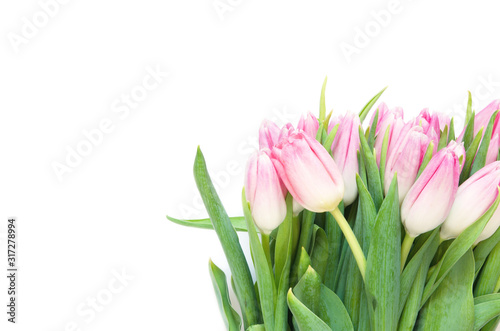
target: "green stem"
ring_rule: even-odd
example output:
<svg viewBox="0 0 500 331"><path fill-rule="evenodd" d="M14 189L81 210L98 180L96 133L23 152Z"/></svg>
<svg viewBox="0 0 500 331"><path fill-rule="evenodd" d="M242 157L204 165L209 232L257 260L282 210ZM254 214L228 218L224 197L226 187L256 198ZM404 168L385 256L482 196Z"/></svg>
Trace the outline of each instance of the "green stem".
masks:
<svg viewBox="0 0 500 331"><path fill-rule="evenodd" d="M406 232L405 231L405 236L402 244L401 251L401 271L403 271L404 267L415 237L413 237Z"/></svg>
<svg viewBox="0 0 500 331"><path fill-rule="evenodd" d="M271 260L270 249L270 243L269 245L270 239L269 234L265 234L263 233L261 234L262 242L262 246L268 263L269 269L271 273L273 272Z"/></svg>
<svg viewBox="0 0 500 331"><path fill-rule="evenodd" d="M365 281L366 263L366 259L360 246L352 230L344 216L337 207L335 210L331 211L332 216L334 217L343 233L350 247L354 257L356 261L362 277Z"/></svg>

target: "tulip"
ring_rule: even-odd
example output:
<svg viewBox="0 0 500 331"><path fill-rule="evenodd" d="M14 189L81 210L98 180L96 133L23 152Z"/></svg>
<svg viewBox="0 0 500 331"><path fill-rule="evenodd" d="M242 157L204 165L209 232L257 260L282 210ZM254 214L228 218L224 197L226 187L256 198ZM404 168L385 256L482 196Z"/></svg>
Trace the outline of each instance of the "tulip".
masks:
<svg viewBox="0 0 500 331"><path fill-rule="evenodd" d="M249 202L252 215L255 223L262 233L267 234L279 226L286 216L286 210L285 193L280 179L270 158L270 150L264 149L254 153L250 158L247 164L245 183L245 191L246 197Z"/></svg>
<svg viewBox="0 0 500 331"><path fill-rule="evenodd" d="M487 165L497 160L499 152L500 144L499 134L495 133L491 139L488 148L485 165Z"/></svg>
<svg viewBox="0 0 500 331"><path fill-rule="evenodd" d="M332 123L339 123L339 127L331 148L333 157L342 175L345 187L344 198L344 204L349 205L354 202L358 194L356 179L356 173L359 173L358 166L357 150L358 151L360 142L359 137L359 127L361 124L358 115L351 113L346 113L344 116L334 119Z"/></svg>
<svg viewBox="0 0 500 331"><path fill-rule="evenodd" d="M449 212L454 201L458 186L461 165L459 160L460 156L465 153L461 145L451 144L438 152L430 161L415 183L408 192L401 206L401 216L402 222L409 236L414 237L431 230L442 224Z"/></svg>
<svg viewBox="0 0 500 331"><path fill-rule="evenodd" d="M402 132L405 125L403 119L403 110L401 107L397 107L391 110L387 107L385 103L381 103L378 108L378 119L375 133L376 137L374 147L376 151L377 163L380 164L380 159L383 141L387 127L389 127L388 146L388 150L390 150L392 145L395 144ZM370 122L371 124L374 119L375 113L374 113Z"/></svg>
<svg viewBox="0 0 500 331"><path fill-rule="evenodd" d="M495 111L500 109L500 99L496 99L498 100L494 100L489 104L482 110L475 115L474 122L474 136L476 136L481 128L486 128L491 117ZM499 128L498 125L498 115L494 122L493 133L498 132ZM457 140L462 141L466 128L464 128L462 132L459 136Z"/></svg>
<svg viewBox="0 0 500 331"><path fill-rule="evenodd" d="M343 197L344 191L344 185L340 171L334 161L324 147L317 141L301 130L292 130L288 136L282 138L278 144L272 149L272 160L279 175L289 192L298 203L307 209L316 212L323 212L335 210Z"/></svg>
<svg viewBox="0 0 500 331"><path fill-rule="evenodd" d="M397 145L392 147L393 151L391 152L386 164L384 180L384 186L385 192L387 195L391 183L395 173L397 173L399 200L400 204L402 203L406 195L415 181L424 156L430 141L430 139L424 134L423 130L419 125L411 128L404 138L399 140Z"/></svg>
<svg viewBox="0 0 500 331"><path fill-rule="evenodd" d="M430 114L427 108L424 108L414 120L413 125L417 125L422 127L425 133L432 141L434 145L434 152L436 152L439 143L441 131L444 130L445 126L450 126L450 120L448 116L438 113Z"/></svg>
<svg viewBox="0 0 500 331"><path fill-rule="evenodd" d="M316 138L316 135L319 127L319 123L317 118L310 112L305 117L303 116L302 115L298 123L297 128L302 130L308 134L313 138Z"/></svg>
<svg viewBox="0 0 500 331"><path fill-rule="evenodd" d="M442 239L449 239L458 237L464 230L478 219L489 209L496 199L498 194L498 186L500 186L500 161L495 161L481 169L474 174L461 185L458 189L456 197L449 214L442 227L440 235ZM481 241L490 237L496 230L500 224L500 209L497 209L483 231L476 240L476 244Z"/></svg>
<svg viewBox="0 0 500 331"><path fill-rule="evenodd" d="M281 129L273 122L268 120L264 120L261 125L259 131L259 146L262 150L262 148L267 148L271 150L278 141Z"/></svg>
<svg viewBox="0 0 500 331"><path fill-rule="evenodd" d="M493 101L489 104L475 116L474 123L474 135L476 135L482 127L486 128L491 117L495 111L500 109L500 100L498 99ZM496 127L497 129L498 123L498 117L496 117L494 125L493 132L497 132Z"/></svg>

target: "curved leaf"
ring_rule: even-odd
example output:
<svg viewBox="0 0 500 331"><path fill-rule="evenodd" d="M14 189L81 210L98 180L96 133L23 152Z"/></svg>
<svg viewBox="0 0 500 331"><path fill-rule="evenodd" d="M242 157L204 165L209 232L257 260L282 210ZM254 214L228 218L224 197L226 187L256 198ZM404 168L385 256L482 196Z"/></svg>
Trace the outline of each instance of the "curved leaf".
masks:
<svg viewBox="0 0 500 331"><path fill-rule="evenodd" d="M206 229L214 229L212 222L210 218L200 219L194 219L188 220L178 219L171 217L167 215L167 219L177 224L189 227L199 228ZM245 219L242 215L241 217L229 217L230 221L236 231L247 232L247 228Z"/></svg>
<svg viewBox="0 0 500 331"><path fill-rule="evenodd" d="M320 302L319 310L318 314L321 319L333 330L340 330L347 331L354 330L354 328L348 313L339 297L332 291L324 285L321 285Z"/></svg>
<svg viewBox="0 0 500 331"><path fill-rule="evenodd" d="M241 319L237 312L232 308L229 297L229 293L227 284L226 277L223 271L219 268L210 260L209 263L209 268L210 274L216 295L219 306L226 326L230 331L239 331L241 328Z"/></svg>
<svg viewBox="0 0 500 331"><path fill-rule="evenodd" d="M298 325L299 331L312 331L310 330L319 331L331 331L332 329L322 320L310 310L301 302L294 295L291 289L288 292L287 299L288 305Z"/></svg>

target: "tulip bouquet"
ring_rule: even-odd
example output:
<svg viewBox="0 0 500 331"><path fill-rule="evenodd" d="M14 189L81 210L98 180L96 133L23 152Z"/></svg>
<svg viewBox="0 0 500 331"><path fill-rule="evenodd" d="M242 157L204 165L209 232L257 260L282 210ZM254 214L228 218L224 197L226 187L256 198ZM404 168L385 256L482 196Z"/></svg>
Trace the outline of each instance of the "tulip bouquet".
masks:
<svg viewBox="0 0 500 331"><path fill-rule="evenodd" d="M415 119L405 120L402 108L389 109L383 102L377 107L365 129L362 124L384 90L371 99L359 113L347 113L334 117L326 112L324 92L326 80L321 93L319 117L310 114L302 117L296 127L288 124L281 128L272 122L264 121L259 132L260 148L248 161L242 199L244 217L228 217L210 179L202 152L198 149L194 166L195 179L210 219L182 220L168 217L171 221L184 225L216 230L231 271L230 283L238 301L241 315L234 309L229 297L228 281L223 271L210 261L209 269L224 322L229 330L346 330L495 330L500 318L500 217L499 200L500 172L499 149L500 145L499 100L494 101L476 115L469 95L464 128L456 137L454 119L423 109ZM236 231L247 231L249 238L252 261L246 260ZM252 279L250 264L255 271L256 282Z"/></svg>

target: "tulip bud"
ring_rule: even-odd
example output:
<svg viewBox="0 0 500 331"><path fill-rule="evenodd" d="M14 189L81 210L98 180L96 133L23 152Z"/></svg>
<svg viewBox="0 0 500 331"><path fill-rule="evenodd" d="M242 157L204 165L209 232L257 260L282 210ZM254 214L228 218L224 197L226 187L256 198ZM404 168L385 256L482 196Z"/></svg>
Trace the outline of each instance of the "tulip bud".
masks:
<svg viewBox="0 0 500 331"><path fill-rule="evenodd" d="M359 171L357 153L360 144L359 135L359 127L361 124L358 115L351 113L346 113L345 115L333 120L333 123L339 123L339 127L332 145L332 152L333 158L339 169L342 174L345 187L344 200L344 205L349 205L354 202L358 194L356 179L356 175Z"/></svg>
<svg viewBox="0 0 500 331"><path fill-rule="evenodd" d="M408 192L401 206L401 218L407 232L412 238L433 229L440 225L447 217L454 200L458 187L460 171L460 164L457 152L460 149L453 145L444 148L437 153L430 161L415 183Z"/></svg>
<svg viewBox="0 0 500 331"><path fill-rule="evenodd" d="M262 148L267 148L271 150L272 148L278 141L281 129L273 122L268 120L264 120L261 125L259 131L259 146L262 150Z"/></svg>
<svg viewBox="0 0 500 331"><path fill-rule="evenodd" d="M388 144L388 151L391 150L391 146L396 143L396 142L402 133L405 126L403 119L403 110L401 107L397 107L391 110L387 107L385 103L381 103L378 108L378 118L377 125L375 133L376 137L374 147L376 151L377 163L380 164L380 159L383 141L387 127L389 127ZM372 123L374 119L375 114L374 112L370 123ZM390 154L388 152L387 156Z"/></svg>
<svg viewBox="0 0 500 331"><path fill-rule="evenodd" d="M449 239L458 237L464 230L478 219L489 209L496 199L498 194L498 186L500 186L500 161L495 161L481 169L474 174L461 185L458 189L456 197L449 214L442 226L440 235L442 239ZM497 209L476 241L477 243L491 236L496 230L500 224L500 209Z"/></svg>
<svg viewBox="0 0 500 331"><path fill-rule="evenodd" d="M317 141L301 130L295 130L290 132L288 136L283 138L272 150L272 160L279 175L288 190L295 200L305 208L315 212L322 212L331 211L335 209L343 198L344 189L344 185L340 171L334 161L324 147Z"/></svg>
<svg viewBox="0 0 500 331"><path fill-rule="evenodd" d="M416 126L411 128L404 138L399 140L396 146L390 146L394 149L391 152L386 164L384 180L384 185L385 193L388 193L394 174L397 173L399 200L401 204L409 190L415 182L417 174L430 141L430 140L424 133L422 127Z"/></svg>
<svg viewBox="0 0 500 331"><path fill-rule="evenodd" d="M427 108L424 108L420 113L414 120L413 125L417 125L422 127L424 132L432 141L434 145L434 152L437 152L437 148L439 144L440 136L441 131L445 129L443 128L450 125L450 120L448 116L438 113L430 114Z"/></svg>
<svg viewBox="0 0 500 331"><path fill-rule="evenodd" d="M297 128L302 130L308 134L313 138L316 138L316 135L319 127L319 123L317 118L316 118L310 111L305 118L303 114L298 123Z"/></svg>
<svg viewBox="0 0 500 331"><path fill-rule="evenodd" d="M270 151L266 149L253 153L247 164L245 183L245 191L246 197L249 202L252 215L255 223L262 233L267 234L279 226L286 216L286 208L285 195L283 190L281 181L270 158Z"/></svg>

